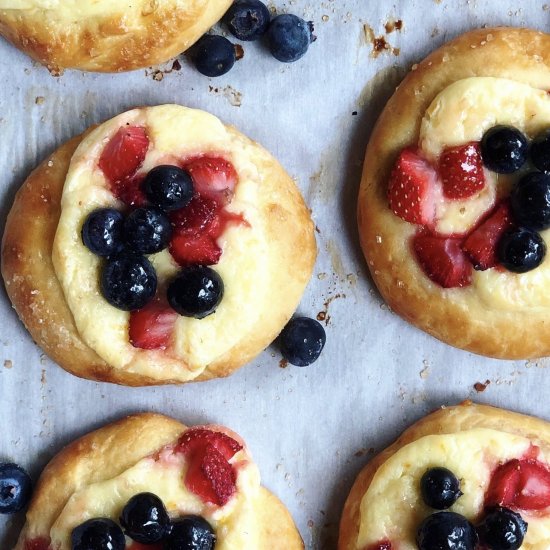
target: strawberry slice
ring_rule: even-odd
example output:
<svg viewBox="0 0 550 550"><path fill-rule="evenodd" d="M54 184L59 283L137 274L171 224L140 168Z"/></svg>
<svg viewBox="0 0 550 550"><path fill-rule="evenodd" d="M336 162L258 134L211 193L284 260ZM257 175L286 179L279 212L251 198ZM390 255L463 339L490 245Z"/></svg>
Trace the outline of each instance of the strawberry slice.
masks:
<svg viewBox="0 0 550 550"><path fill-rule="evenodd" d="M24 550L51 550L50 543L49 539L42 537L31 539L25 541L24 546Z"/></svg>
<svg viewBox="0 0 550 550"><path fill-rule="evenodd" d="M494 211L490 216L467 237L462 247L463 251L469 256L476 270L482 271L494 267L499 264L496 251L499 240L506 231L513 226L509 204L503 201Z"/></svg>
<svg viewBox="0 0 550 550"><path fill-rule="evenodd" d="M221 258L222 250L217 244L215 238L208 234L198 235L192 231L174 229L171 241L169 246L169 250L174 259L180 266L195 265L203 265L208 266L217 264Z"/></svg>
<svg viewBox="0 0 550 550"><path fill-rule="evenodd" d="M189 459L189 467L186 474L185 483L188 489L199 496L205 501L221 506L225 505L236 491L236 474L232 465L228 462L236 453L242 449L242 445L225 434L203 428L197 428L186 431L179 440L176 450L185 454Z"/></svg>
<svg viewBox="0 0 550 550"><path fill-rule="evenodd" d="M230 162L220 157L215 157L205 156L195 158L188 161L184 164L183 168L189 172L192 178L195 190L203 197L218 201L223 204L227 204L231 200L238 178L236 170Z"/></svg>
<svg viewBox="0 0 550 550"><path fill-rule="evenodd" d="M444 196L450 199L462 199L470 197L482 190L485 185L485 177L484 173L480 147L479 143L475 142L471 142L464 145L446 148L441 155L439 165L439 172L443 187Z"/></svg>
<svg viewBox="0 0 550 550"><path fill-rule="evenodd" d="M437 173L430 164L411 149L404 149L397 160L390 177L388 191L388 196L390 208L397 216L410 223L432 226L435 216L435 191L438 180Z"/></svg>
<svg viewBox="0 0 550 550"><path fill-rule="evenodd" d="M520 460L514 459L498 467L492 476L486 498L486 506L497 505L519 510L532 511L542 510L550 506L550 472L547 466L535 460Z"/></svg>
<svg viewBox="0 0 550 550"><path fill-rule="evenodd" d="M136 176L125 179L111 185L111 190L117 198L129 206L138 207L142 207L147 205L147 199L142 187L142 183L144 179L144 175L136 175Z"/></svg>
<svg viewBox="0 0 550 550"><path fill-rule="evenodd" d="M187 430L179 440L177 450L187 455L194 453L197 449L204 448L207 444L211 444L223 455L226 460L230 460L233 456L243 448L241 444L224 433L210 430L203 428L195 428Z"/></svg>
<svg viewBox="0 0 550 550"><path fill-rule="evenodd" d="M111 139L104 148L99 160L99 166L112 186L117 183L133 176L144 161L149 145L149 139L144 128L136 126L122 126Z"/></svg>
<svg viewBox="0 0 550 550"><path fill-rule="evenodd" d="M233 468L219 451L212 444L207 444L205 448L195 452L186 475L185 482L187 488L192 492L199 496L206 502L212 503L218 506L224 506L230 499L236 491L236 475Z"/></svg>
<svg viewBox="0 0 550 550"><path fill-rule="evenodd" d="M413 240L413 248L417 258L423 270L430 279L444 288L462 287L467 286L471 283L471 278L472 266L468 259L461 248L461 240L453 238L445 238L427 234L420 233L415 236Z"/></svg>
<svg viewBox="0 0 550 550"><path fill-rule="evenodd" d="M131 312L130 317L129 336L131 344L136 348L152 350L153 349L166 349L170 343L177 317L177 313L166 303L159 300L153 300L143 308L139 310Z"/></svg>
<svg viewBox="0 0 550 550"><path fill-rule="evenodd" d="M169 216L174 227L195 231L197 234L206 231L210 231L213 225L218 222L217 218L219 217L220 207L215 201L196 194L187 206L178 210L171 212Z"/></svg>

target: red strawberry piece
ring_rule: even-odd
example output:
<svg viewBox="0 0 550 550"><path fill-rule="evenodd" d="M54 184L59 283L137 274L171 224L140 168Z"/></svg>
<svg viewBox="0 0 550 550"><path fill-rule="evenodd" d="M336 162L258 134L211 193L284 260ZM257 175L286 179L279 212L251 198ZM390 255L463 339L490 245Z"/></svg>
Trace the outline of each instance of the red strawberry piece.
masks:
<svg viewBox="0 0 550 550"><path fill-rule="evenodd" d="M129 337L132 345L137 348L150 350L155 349L166 349L170 343L177 317L177 313L166 304L158 300L153 300L143 308L137 311L133 311L130 315Z"/></svg>
<svg viewBox="0 0 550 550"><path fill-rule="evenodd" d="M48 538L40 537L39 538L35 538L25 541L24 546L24 550L51 550L50 545L50 541Z"/></svg>
<svg viewBox="0 0 550 550"><path fill-rule="evenodd" d="M495 209L491 215L468 236L462 247L464 251L470 258L476 270L485 270L494 267L499 263L497 258L496 249L499 241L502 236L513 224L511 218L510 208L508 202L503 202Z"/></svg>
<svg viewBox="0 0 550 550"><path fill-rule="evenodd" d="M411 223L430 226L433 224L435 216L435 190L438 180L437 173L430 164L411 149L404 149L399 156L390 176L388 194L390 208L395 214L404 220Z"/></svg>
<svg viewBox="0 0 550 550"><path fill-rule="evenodd" d="M482 190L485 185L485 178L480 147L478 142L472 142L467 144L454 147L450 147L444 150L440 158L439 167L439 172L442 182L444 195L448 198L453 199L462 199L470 197Z"/></svg>
<svg viewBox="0 0 550 550"><path fill-rule="evenodd" d="M366 550L392 550L392 544L389 540L384 540L379 542L369 545Z"/></svg>
<svg viewBox="0 0 550 550"><path fill-rule="evenodd" d="M170 213L170 218L173 225L178 228L195 230L198 233L210 230L212 225L218 222L217 218L219 217L220 207L215 201L196 194L187 206L183 208Z"/></svg>
<svg viewBox="0 0 550 550"><path fill-rule="evenodd" d="M147 199L142 188L142 183L144 179L144 175L137 175L123 180L111 185L111 189L117 198L129 206L140 207L147 205Z"/></svg>
<svg viewBox="0 0 550 550"><path fill-rule="evenodd" d="M236 170L230 162L220 157L203 156L185 162L183 168L189 172L192 178L195 190L202 196L226 204L231 200L238 178Z"/></svg>
<svg viewBox="0 0 550 550"><path fill-rule="evenodd" d="M550 506L550 472L547 466L535 460L520 460L514 459L498 467L492 476L486 498L486 506L499 505L518 510L533 511L542 510Z"/></svg>
<svg viewBox="0 0 550 550"><path fill-rule="evenodd" d="M106 177L112 185L133 176L144 161L149 145L149 139L144 128L136 126L122 126L111 139L104 148L99 160L99 166L104 173Z"/></svg>
<svg viewBox="0 0 550 550"><path fill-rule="evenodd" d="M461 240L453 238L445 238L427 234L420 233L413 238L413 248L417 258L423 270L430 279L444 288L451 288L468 286L471 282L471 278L472 266L467 257L461 249Z"/></svg>
<svg viewBox="0 0 550 550"><path fill-rule="evenodd" d="M208 234L197 235L195 232L187 230L179 230L176 228L173 233L169 248L170 252L177 263L182 266L191 265L214 265L219 262L222 252L221 248L216 244L216 239Z"/></svg>
<svg viewBox="0 0 550 550"><path fill-rule="evenodd" d="M202 428L195 428L186 431L179 440L178 446L178 450L187 455L191 454L197 450L203 448L208 444L213 445L224 456L226 460L230 460L233 456L243 448L241 444L224 433Z"/></svg>
<svg viewBox="0 0 550 550"><path fill-rule="evenodd" d="M221 452L218 451L215 446L211 444L207 444L205 448L195 452L192 459L185 478L185 483L188 489L200 497L205 501L221 506L225 505L230 499L236 491L236 475L234 469L227 461Z"/></svg>
<svg viewBox="0 0 550 550"><path fill-rule="evenodd" d="M228 461L238 452L242 449L242 445L230 437L223 433L201 428L197 428L186 431L179 440L177 450L184 453L189 459L189 467L185 479L186 487L206 501L222 506L227 503L235 491L236 475L234 469Z"/></svg>

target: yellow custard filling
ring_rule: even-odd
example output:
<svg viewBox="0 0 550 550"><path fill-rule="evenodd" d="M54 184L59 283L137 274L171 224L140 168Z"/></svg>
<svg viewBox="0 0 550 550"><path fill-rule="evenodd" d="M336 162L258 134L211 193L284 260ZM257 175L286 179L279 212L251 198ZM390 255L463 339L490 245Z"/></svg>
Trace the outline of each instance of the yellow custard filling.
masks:
<svg viewBox="0 0 550 550"><path fill-rule="evenodd" d="M61 203L62 210L52 252L56 273L82 339L108 363L117 368L160 379L192 380L211 363L231 349L254 328L262 311L269 303L270 274L267 261L268 241L258 206L263 178L258 168L268 161L267 153L239 134L230 131L215 117L204 112L174 105L166 105L129 111L101 125L86 137L73 156L66 180ZM228 227L218 242L223 251L220 262L213 267L223 279L225 288L223 299L214 314L202 320L178 316L172 343L165 352L137 349L130 344L128 330L130 313L112 307L102 296L99 289L99 276L102 260L91 253L81 242L81 228L86 216L97 207L123 207L112 193L98 162L106 143L125 124L145 127L151 143L142 170L146 172L158 164L170 163L170 159L188 158L203 153L220 155L232 163L239 177L233 199L226 210L243 215L248 223ZM151 258L156 269L160 287L178 272L179 267L165 249Z"/></svg>
<svg viewBox="0 0 550 550"><path fill-rule="evenodd" d="M73 529L88 519L103 517L110 518L117 522L125 505L131 497L142 492L150 492L161 498L170 516L175 518L190 514L204 517L213 527L217 537L216 550L240 550L244 548L255 548L259 546L258 539L259 535L254 509L260 488L260 478L259 471L245 448L238 452L230 461L237 473L236 492L227 504L222 507L204 503L201 498L191 492L186 488L184 480L188 465L187 460L183 453L175 453L170 445L161 451L158 456L144 458L131 467L114 478L80 487L72 494L50 530L51 546L59 550L71 550L70 537Z"/></svg>
<svg viewBox="0 0 550 550"><path fill-rule="evenodd" d="M420 492L420 479L429 468L437 466L448 468L461 480L461 489L464 493L450 509L473 521L480 519L483 508L485 494L489 484L492 471L499 463L522 457L531 447L530 439L490 429L473 429L467 431L449 434L425 436L403 447L380 466L361 502L360 509L360 529L356 545L357 550L363 550L380 541L389 540L397 550L416 550L415 536L419 525L433 511L423 502ZM535 513L521 513L529 525L522 547L523 550L547 550L550 546L550 517ZM541 453L539 460L546 460Z"/></svg>
<svg viewBox="0 0 550 550"><path fill-rule="evenodd" d="M550 127L550 95L545 91L520 82L501 78L483 77L472 77L455 82L443 90L433 101L427 110L421 122L419 146L426 158L435 163L445 148L481 140L485 132L496 125L512 125L532 138ZM539 268L523 274L516 274L495 269L474 272L472 278L472 288L459 291L464 293L474 290L477 300L489 308L505 311L516 311L550 307L550 294L546 291L550 284L550 258L548 254ZM486 170L486 187L481 193L467 200L452 201L440 199L437 204L437 230L444 234L467 233L474 224L495 202L497 196L506 195L512 184L523 172L510 176L497 175ZM540 233L548 247L550 243L550 231L546 230Z"/></svg>

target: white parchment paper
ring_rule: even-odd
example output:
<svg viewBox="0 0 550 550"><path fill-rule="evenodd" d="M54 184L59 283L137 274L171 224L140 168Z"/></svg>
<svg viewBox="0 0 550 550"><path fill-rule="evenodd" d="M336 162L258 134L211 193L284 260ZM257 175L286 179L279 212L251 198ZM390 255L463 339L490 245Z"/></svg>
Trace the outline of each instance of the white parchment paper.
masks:
<svg viewBox="0 0 550 550"><path fill-rule="evenodd" d="M372 454L395 438L405 426L436 407L469 398L550 418L548 361L510 362L485 359L448 347L406 324L384 306L370 281L358 243L355 218L356 199L364 150L373 124L384 103L406 71L436 46L464 31L480 26L509 25L547 29L550 12L544 0L405 0L391 2L360 0L273 0L278 11L289 11L315 21L318 39L304 58L291 66L278 63L258 44L245 44L245 56L229 74L215 80L201 76L183 58L181 71L166 72L172 65L120 75L99 75L68 71L57 79L0 39L0 225L2 229L15 193L31 169L58 145L92 125L136 105L176 102L210 111L266 146L297 180L312 210L318 229L319 260L298 312L312 316L324 313L327 326L327 345L321 360L308 368L279 368L280 354L272 347L229 379L178 387L135 389L84 381L67 374L43 355L19 322L3 291L0 295L0 458L19 462L36 477L46 463L62 446L81 434L131 412L151 410L173 415L189 424L212 422L225 424L245 437L260 467L264 484L282 498L295 518L308 549L335 549L340 511L355 476ZM0 550L9 550L13 546L24 518L20 515L0 518ZM372 37L383 38L388 47L374 56ZM490 381L483 394L474 390L474 383ZM397 20L403 21L403 29L390 31Z"/></svg>

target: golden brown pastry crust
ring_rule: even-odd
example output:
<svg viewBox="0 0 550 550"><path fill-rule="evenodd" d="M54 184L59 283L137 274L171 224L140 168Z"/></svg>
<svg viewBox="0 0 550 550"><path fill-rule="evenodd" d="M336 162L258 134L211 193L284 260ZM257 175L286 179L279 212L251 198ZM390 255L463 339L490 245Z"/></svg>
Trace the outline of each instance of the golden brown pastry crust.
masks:
<svg viewBox="0 0 550 550"><path fill-rule="evenodd" d="M423 437L434 434L450 434L477 428L492 429L511 434L520 435L529 439L537 446L546 447L550 446L550 423L538 418L521 414L490 406L474 404L469 400L457 406L441 408L420 420L407 429L394 443L371 460L359 474L350 492L345 504L340 524L338 550L356 550L355 544L359 532L360 522L360 507L361 501L379 467L403 447Z"/></svg>
<svg viewBox="0 0 550 550"><path fill-rule="evenodd" d="M63 145L43 162L29 177L18 192L7 220L2 243L2 273L8 295L20 317L35 341L48 355L64 369L79 377L131 386L183 383L177 380L154 378L113 368L88 347L79 335L52 263L52 246L60 214L60 202L64 183L71 157L84 136L79 136ZM253 333L244 334L238 343L208 366L195 381L227 376L248 362L272 342L293 314L311 274L316 256L316 247L312 221L299 190L278 162L273 160L260 166L263 179L260 208L270 246L270 265L275 271L276 284L270 289L272 298L270 310L262 311ZM230 133L237 134L237 129L227 128Z"/></svg>
<svg viewBox="0 0 550 550"><path fill-rule="evenodd" d="M128 21L124 12L116 2L112 10L95 17L75 18L69 23L59 19L57 12L67 8L45 9L41 8L27 9L0 9L0 33L16 46L47 67L54 74L65 68L74 68L88 71L109 72L121 72L149 66L164 62L186 50L220 19L231 4L233 0L174 0L155 7L153 2L146 3L138 17Z"/></svg>
<svg viewBox="0 0 550 550"><path fill-rule="evenodd" d="M388 206L387 185L391 168L398 154L404 147L417 144L422 117L435 96L452 83L468 77L479 76L501 77L523 82L533 86L550 88L550 36L534 30L506 28L476 30L463 35L445 45L430 55L409 73L385 107L372 134L367 150L358 202L358 221L361 244L374 280L380 292L391 308L406 320L439 339L456 347L487 356L510 359L538 357L550 354L550 322L546 312L528 310L517 312L495 311L470 301L461 300L462 289L443 289L429 280L421 270L409 247L409 240L417 228L394 215Z"/></svg>
<svg viewBox="0 0 550 550"><path fill-rule="evenodd" d="M70 444L54 457L42 472L26 515L26 522L14 550L23 550L25 540L48 536L52 525L72 493L80 487L117 476L142 459L177 439L187 426L171 418L159 414L145 413L133 415L108 425L86 435ZM303 542L289 513L281 501L263 487L256 507L258 520L261 524L262 544L258 550L303 550Z"/></svg>

